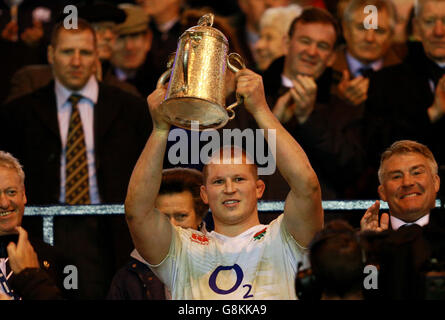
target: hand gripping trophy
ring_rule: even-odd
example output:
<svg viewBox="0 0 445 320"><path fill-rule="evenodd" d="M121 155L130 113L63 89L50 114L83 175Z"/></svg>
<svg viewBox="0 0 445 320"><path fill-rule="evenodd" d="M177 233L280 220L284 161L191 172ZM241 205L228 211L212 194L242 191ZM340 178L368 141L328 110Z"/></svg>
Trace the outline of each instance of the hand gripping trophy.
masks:
<svg viewBox="0 0 445 320"><path fill-rule="evenodd" d="M243 60L240 55L234 53L228 54L228 41L222 32L212 27L214 14L206 14L200 18L197 25L186 30L180 37L174 59L171 59L167 65L168 69L159 79L158 86L163 86L170 79L165 99L161 105L162 112L169 123L181 128L192 129L192 122L199 122L199 130L222 128L227 122L235 117L234 108L243 104L242 97L237 97L237 101L225 108L225 78L226 66L234 73L245 67Z"/></svg>

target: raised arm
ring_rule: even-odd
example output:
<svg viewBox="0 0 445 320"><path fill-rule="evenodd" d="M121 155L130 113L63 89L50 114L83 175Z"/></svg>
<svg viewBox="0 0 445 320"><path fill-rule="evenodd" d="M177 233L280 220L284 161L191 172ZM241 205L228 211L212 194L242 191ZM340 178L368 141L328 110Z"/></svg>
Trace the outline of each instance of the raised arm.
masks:
<svg viewBox="0 0 445 320"><path fill-rule="evenodd" d="M162 167L170 125L164 121L159 112L159 106L165 95L165 89L161 88L154 91L147 99L149 108L153 121L153 130L140 157L137 162L132 174L129 185L125 202L125 210L126 218L133 241L137 250L145 260L152 264L157 264L161 262L168 253L172 235L172 227L166 216L159 212L155 207L155 201L159 191L162 177Z"/></svg>
<svg viewBox="0 0 445 320"><path fill-rule="evenodd" d="M304 151L287 131L273 114L266 102L264 92L262 77L249 70L245 69L237 73L236 77L237 81L237 94L244 96L244 104L246 108L252 115L260 128L265 130L266 139L269 138L268 130L275 130L276 136L276 158L277 166L280 172L289 185L291 190L286 199L284 211L284 222L288 231L300 245L307 246L316 232L320 230L323 226L323 211L321 201L321 192L317 176L312 168Z"/></svg>

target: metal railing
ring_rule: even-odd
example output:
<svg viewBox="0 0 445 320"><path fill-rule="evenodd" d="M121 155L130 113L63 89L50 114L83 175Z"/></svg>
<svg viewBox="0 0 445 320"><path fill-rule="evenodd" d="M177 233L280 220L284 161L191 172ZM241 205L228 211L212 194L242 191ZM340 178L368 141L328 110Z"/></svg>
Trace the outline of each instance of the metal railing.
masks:
<svg viewBox="0 0 445 320"><path fill-rule="evenodd" d="M75 206L63 205L41 206L28 206L25 210L25 216L43 216L43 241L51 245L54 245L54 225L53 220L54 216L91 215L124 215L124 204L118 204L108 205L104 204L102 205L85 205ZM371 206L374 202L374 200L357 200L343 201L332 200L328 201L323 201L322 204L323 208L328 212L331 210L365 210ZM282 212L284 208L284 201L259 201L258 206L259 213L276 212ZM381 201L381 209L386 210L388 207L386 202ZM436 200L436 207L440 207L441 203L440 200Z"/></svg>

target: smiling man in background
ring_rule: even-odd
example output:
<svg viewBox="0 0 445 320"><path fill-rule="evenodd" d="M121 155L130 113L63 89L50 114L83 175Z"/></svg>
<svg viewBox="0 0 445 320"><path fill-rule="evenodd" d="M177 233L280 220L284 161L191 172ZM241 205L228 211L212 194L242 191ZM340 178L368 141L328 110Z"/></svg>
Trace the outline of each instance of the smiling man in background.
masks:
<svg viewBox="0 0 445 320"><path fill-rule="evenodd" d="M17 299L30 300L51 299L62 299L62 284L65 277L62 271L68 263L60 254L55 247L52 247L33 237L28 238L28 233L21 227L27 199L25 191L25 174L20 163L10 154L0 150L0 299Z"/></svg>
<svg viewBox="0 0 445 320"><path fill-rule="evenodd" d="M400 227L407 224L417 224L421 226L427 225L430 221L430 212L435 206L436 197L440 187L440 181L437 163L432 153L425 145L413 141L405 140L396 142L392 145L382 154L380 167L378 172L378 176L380 183L378 190L379 195L382 200L388 203L390 216L385 212L379 220L378 214L380 205L379 201L369 208L361 220L361 224L362 230L373 230L378 231L385 230L389 228L396 230Z"/></svg>
<svg viewBox="0 0 445 320"><path fill-rule="evenodd" d="M443 291L437 289L440 284L442 277L436 277L442 272L445 259L445 216L442 208L436 208L436 199L440 186L440 179L438 173L438 166L432 153L427 146L411 140L401 140L394 143L382 154L378 175L380 183L378 191L381 200L387 202L390 212L379 215L380 202L376 201L366 212L360 221L361 229L368 248L367 256L376 261L370 263L380 265L378 291L384 298L395 299L443 299Z"/></svg>

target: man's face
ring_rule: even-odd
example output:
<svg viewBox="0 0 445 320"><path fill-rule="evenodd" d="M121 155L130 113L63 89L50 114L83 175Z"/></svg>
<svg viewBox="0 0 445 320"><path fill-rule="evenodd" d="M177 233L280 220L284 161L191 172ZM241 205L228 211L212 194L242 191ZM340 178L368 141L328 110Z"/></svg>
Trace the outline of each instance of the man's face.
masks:
<svg viewBox="0 0 445 320"><path fill-rule="evenodd" d="M170 221L173 225L182 227L183 228L187 228L198 229L199 224L201 223L201 219L199 217L196 213L194 208L194 204L192 195L189 191L185 191L180 193L168 194L160 195L157 197L155 207L169 218Z"/></svg>
<svg viewBox="0 0 445 320"><path fill-rule="evenodd" d="M354 12L351 18L351 21L343 21L344 31L344 35L346 42L348 52L354 57L363 63L367 64L382 58L388 50L391 44L393 34L390 29L390 19L387 10L379 10L378 15L378 29L365 29L363 21L364 22L367 15L364 13L362 7Z"/></svg>
<svg viewBox="0 0 445 320"><path fill-rule="evenodd" d="M437 62L445 62L445 1L426 1L423 5L423 9L419 17L414 20L417 26L418 32L426 54L429 58Z"/></svg>
<svg viewBox="0 0 445 320"><path fill-rule="evenodd" d="M113 65L121 69L126 70L135 70L142 66L145 61L148 52L151 46L151 34L147 32L143 32L141 33L137 33L119 36L116 40L114 49L111 61Z"/></svg>
<svg viewBox="0 0 445 320"><path fill-rule="evenodd" d="M10 168L0 167L0 235L10 234L15 232L14 228L21 225L22 218L25 210L25 205L27 201L24 187L20 180L20 178L15 170Z"/></svg>
<svg viewBox="0 0 445 320"><path fill-rule="evenodd" d="M92 24L92 25L96 32L98 56L101 61L108 60L111 58L112 52L115 42L117 36L114 30L116 25L112 22L100 22Z"/></svg>
<svg viewBox="0 0 445 320"><path fill-rule="evenodd" d="M438 175L432 172L427 159L423 155L416 153L409 153L405 154L397 154L392 156L383 163L383 180L378 189L379 194L382 200L387 202L392 215L407 222L411 222L417 220L429 212L435 205L436 195L439 189L440 184L440 180Z"/></svg>
<svg viewBox="0 0 445 320"><path fill-rule="evenodd" d="M209 204L215 223L216 229L220 225L235 225L245 223L257 219L257 202L261 197L264 191L264 184L261 180L257 180L253 172L255 166L243 163L244 164L207 164L207 178L204 186L201 186L201 196L205 204Z"/></svg>
<svg viewBox="0 0 445 320"><path fill-rule="evenodd" d="M295 31L291 39L288 40L288 52L285 59L285 68L284 72L287 77L294 78L299 74L310 76L316 79L322 74L326 67L331 66L335 59L334 47L336 39L336 34L333 26L329 24L319 23L303 23L299 22L294 26Z"/></svg>
<svg viewBox="0 0 445 320"><path fill-rule="evenodd" d="M260 33L260 37L255 46L257 61L258 68L261 70L266 70L273 60L285 54L286 54L285 38L282 33L272 26L266 26L261 29Z"/></svg>
<svg viewBox="0 0 445 320"><path fill-rule="evenodd" d="M66 29L61 29L58 36L56 47L49 46L48 53L48 61L52 66L55 77L67 88L73 90L79 90L83 88L91 76L96 72L97 64L97 52L95 46L93 34L87 30L74 32Z"/></svg>

